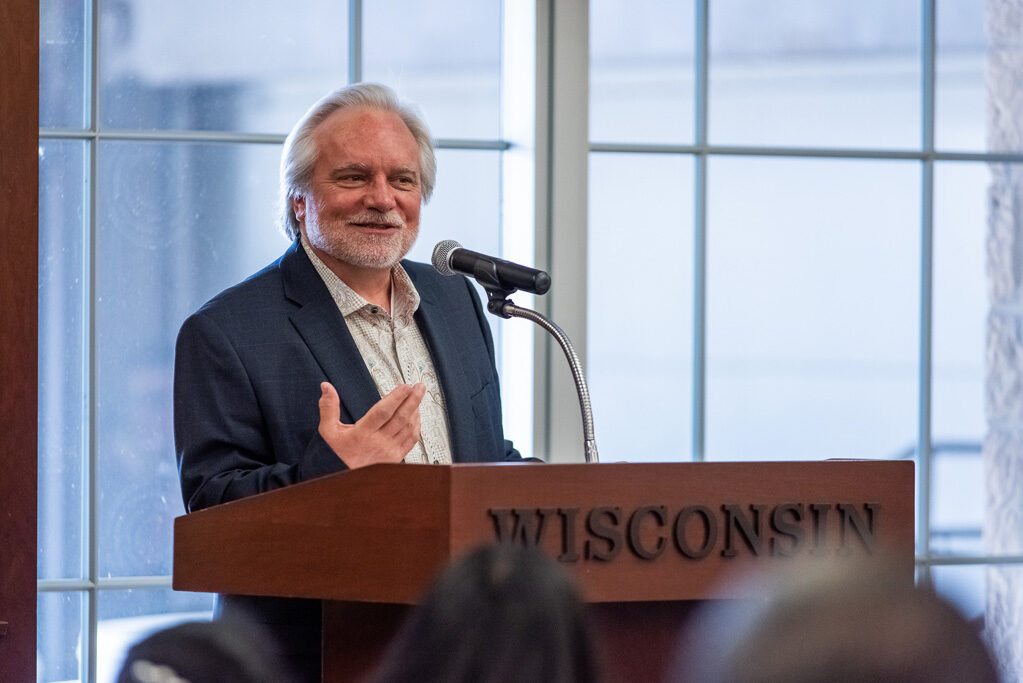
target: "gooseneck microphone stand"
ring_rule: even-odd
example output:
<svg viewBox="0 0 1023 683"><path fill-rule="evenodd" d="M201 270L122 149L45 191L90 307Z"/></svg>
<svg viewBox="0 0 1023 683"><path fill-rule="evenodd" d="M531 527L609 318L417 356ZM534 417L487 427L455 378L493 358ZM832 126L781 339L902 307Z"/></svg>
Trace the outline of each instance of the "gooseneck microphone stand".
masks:
<svg viewBox="0 0 1023 683"><path fill-rule="evenodd" d="M584 456L587 463L599 462L594 433L592 412L589 393L580 360L569 338L561 328L548 318L536 311L515 305L508 297L517 290L504 287L500 282L492 263L489 268L481 264L476 267L474 274L475 278L484 288L488 295L488 311L495 315L507 319L514 317L530 320L549 332L559 343L570 366L577 392L581 411L584 442Z"/></svg>

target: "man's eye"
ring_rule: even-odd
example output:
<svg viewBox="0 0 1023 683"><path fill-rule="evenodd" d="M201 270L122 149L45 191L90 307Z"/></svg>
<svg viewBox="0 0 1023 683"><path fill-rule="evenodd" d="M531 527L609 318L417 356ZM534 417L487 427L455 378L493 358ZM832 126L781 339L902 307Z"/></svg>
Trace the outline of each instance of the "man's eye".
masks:
<svg viewBox="0 0 1023 683"><path fill-rule="evenodd" d="M346 183L359 182L363 180L364 176L352 174L353 175L345 175L340 177L339 180Z"/></svg>

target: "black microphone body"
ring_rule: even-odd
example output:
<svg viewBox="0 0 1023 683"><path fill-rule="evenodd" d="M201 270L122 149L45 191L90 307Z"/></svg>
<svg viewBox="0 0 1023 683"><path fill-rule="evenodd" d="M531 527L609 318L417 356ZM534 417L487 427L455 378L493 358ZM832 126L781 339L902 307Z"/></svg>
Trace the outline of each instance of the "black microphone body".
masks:
<svg viewBox="0 0 1023 683"><path fill-rule="evenodd" d="M433 253L433 265L441 274L450 275L457 272L473 277L485 287L497 287L507 290L518 290L542 295L549 290L551 283L550 277L546 272L462 248L457 242L447 240L437 244Z"/></svg>

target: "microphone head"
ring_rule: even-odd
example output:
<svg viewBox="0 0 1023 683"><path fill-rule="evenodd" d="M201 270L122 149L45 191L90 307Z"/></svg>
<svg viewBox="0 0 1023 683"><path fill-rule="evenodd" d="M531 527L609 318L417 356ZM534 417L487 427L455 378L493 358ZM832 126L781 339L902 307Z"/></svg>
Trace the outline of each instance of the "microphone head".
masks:
<svg viewBox="0 0 1023 683"><path fill-rule="evenodd" d="M443 275L449 276L457 274L450 266L449 258L453 251L462 247L456 240L445 240L438 243L435 247L432 254L432 264L435 269Z"/></svg>

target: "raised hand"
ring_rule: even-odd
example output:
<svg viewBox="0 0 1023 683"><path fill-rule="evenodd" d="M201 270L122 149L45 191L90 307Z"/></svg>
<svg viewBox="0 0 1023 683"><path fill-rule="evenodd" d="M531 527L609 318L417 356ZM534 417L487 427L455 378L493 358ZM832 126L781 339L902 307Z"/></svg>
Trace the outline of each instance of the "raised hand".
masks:
<svg viewBox="0 0 1023 683"><path fill-rule="evenodd" d="M340 400L336 389L329 382L322 382L319 403L320 421L318 429L320 435L344 463L351 469L377 463L400 463L420 438L419 406L425 393L425 386L421 383L414 385L402 384L383 397L360 419L354 424L340 423Z"/></svg>

